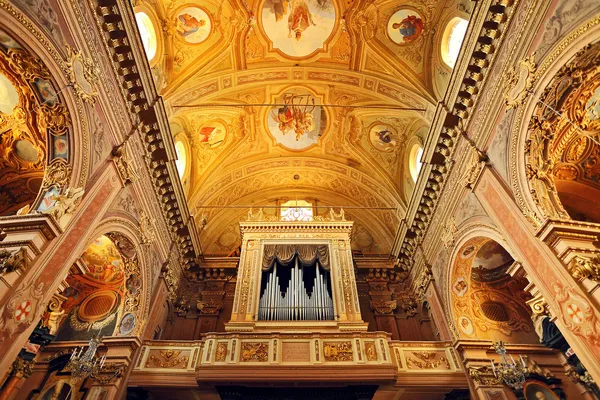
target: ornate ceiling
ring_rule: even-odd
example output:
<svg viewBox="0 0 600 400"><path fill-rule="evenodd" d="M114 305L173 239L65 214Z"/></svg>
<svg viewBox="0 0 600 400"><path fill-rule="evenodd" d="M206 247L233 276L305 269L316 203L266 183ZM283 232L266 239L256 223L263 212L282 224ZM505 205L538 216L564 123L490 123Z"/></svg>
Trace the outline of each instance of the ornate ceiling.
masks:
<svg viewBox="0 0 600 400"><path fill-rule="evenodd" d="M470 2L462 0L367 1L307 0L204 1L196 4L181 0L135 1L135 11L148 14L156 33L155 40L150 33L146 42L151 47L156 46L156 55L150 60L156 83L169 109L173 135L186 151L185 171L182 177L192 212L196 216L204 254L227 255L239 246L238 222L246 217L248 206L265 207L265 213L274 213L278 204L295 199L309 200L318 207L317 214L326 215L329 206L345 206L346 218L356 221L353 248L366 253L389 254L413 185L408 166L411 147L423 143L437 100L443 92L451 70L442 60L440 49L448 22L457 17L468 18Z"/></svg>

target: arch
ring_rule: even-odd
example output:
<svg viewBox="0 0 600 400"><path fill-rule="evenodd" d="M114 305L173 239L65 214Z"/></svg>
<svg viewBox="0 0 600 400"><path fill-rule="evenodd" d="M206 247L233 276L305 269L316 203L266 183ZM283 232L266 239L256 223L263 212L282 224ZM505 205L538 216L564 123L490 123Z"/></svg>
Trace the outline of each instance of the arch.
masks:
<svg viewBox="0 0 600 400"><path fill-rule="evenodd" d="M33 73L42 74L42 78L51 84L44 86L44 94L53 89L56 95L54 104L47 102L36 110L36 114L45 114L47 129L55 128L54 135L47 130L47 142L44 165L45 172L39 193L30 204L32 212L36 210L43 211L53 204L49 196L60 194L70 188L82 187L86 182L89 166L89 136L87 119L81 98L69 88L70 80L63 70L65 62L64 58L54 46L51 40L26 18L20 18L21 13L8 4L0 8L0 28L4 33L3 38L17 43L26 54L24 59L33 64L35 68L25 68L26 64L20 64L29 79L34 79ZM45 201L45 206L39 207Z"/></svg>
<svg viewBox="0 0 600 400"><path fill-rule="evenodd" d="M525 302L530 296L523 290L527 283L526 279L510 277L506 272L515 260L507 249L506 242L492 229L485 227L477 227L463 233L454 248L447 280L447 300L448 314L455 327L456 338L504 340L519 343L537 343L538 339L530 319L530 311Z"/></svg>
<svg viewBox="0 0 600 400"><path fill-rule="evenodd" d="M557 43L554 48L537 67L528 60L521 63L518 68L531 68L526 82L517 81L514 85L530 84L532 87L522 101L517 95L514 105L519 105L513 125L510 139L509 168L516 199L526 216L535 224L539 225L545 218L566 219L574 219L563 206L556 183L557 180L579 180L582 172L579 165L564 160L568 149L577 146L576 140L583 140L579 133L565 131L563 126L558 126L550 111L537 100L541 99L547 104L552 105L583 130L589 129L589 121L586 121L583 110L575 108L578 98L585 89L589 91L588 78L597 79L599 74L587 74L582 72L586 62L594 51L591 46L600 46L600 23L588 23L586 29L575 29L573 34ZM567 189L562 198L572 195L571 190L574 186L561 183L561 189ZM587 76L586 81L580 80L581 76ZM560 92L560 99L554 95ZM568 83L564 83L569 79L575 79ZM576 212L582 216L581 209ZM589 147L583 151L591 151Z"/></svg>
<svg viewBox="0 0 600 400"><path fill-rule="evenodd" d="M67 280L69 287L62 293L67 299L63 304L66 314L58 331L57 340L85 340L96 334L107 336L133 336L142 334L149 307L151 282L146 251L141 251L141 243L131 222L118 218L112 218L99 224L81 256L75 263Z"/></svg>

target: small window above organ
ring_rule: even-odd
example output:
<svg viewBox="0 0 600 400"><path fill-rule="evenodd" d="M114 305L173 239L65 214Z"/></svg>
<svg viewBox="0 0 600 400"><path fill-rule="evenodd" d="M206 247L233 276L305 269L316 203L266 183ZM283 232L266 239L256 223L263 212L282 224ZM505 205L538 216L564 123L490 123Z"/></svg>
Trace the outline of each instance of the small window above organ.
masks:
<svg viewBox="0 0 600 400"><path fill-rule="evenodd" d="M313 211L312 204L304 200L291 200L282 204L280 214L281 220L286 221L313 221Z"/></svg>

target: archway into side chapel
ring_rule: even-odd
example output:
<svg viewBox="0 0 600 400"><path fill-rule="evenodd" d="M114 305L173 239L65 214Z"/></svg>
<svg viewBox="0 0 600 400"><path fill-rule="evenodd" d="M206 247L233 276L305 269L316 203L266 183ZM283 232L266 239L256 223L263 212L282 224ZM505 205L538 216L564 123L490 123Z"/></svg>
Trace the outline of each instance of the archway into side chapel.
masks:
<svg viewBox="0 0 600 400"><path fill-rule="evenodd" d="M456 245L450 266L451 270L448 279L448 307L458 338L484 340L501 340L511 343L538 343L539 339L535 331L530 317L531 312L526 302L531 296L523 290L528 283L525 278L510 277L506 272L515 260L507 250L504 240L496 233L487 229L476 228L465 233Z"/></svg>
<svg viewBox="0 0 600 400"><path fill-rule="evenodd" d="M600 217L591 200L600 197L600 147L599 143L600 121L600 72L597 67L600 61L599 50L600 25L589 28L583 36L565 43L566 49L556 50L538 64L531 59L526 61L520 68L530 68L528 82L533 86L523 105L518 108L512 135L511 165L515 167L512 173L512 181L518 189L517 199L527 211L527 215L538 223L546 218L569 219L590 222L600 222Z"/></svg>
<svg viewBox="0 0 600 400"><path fill-rule="evenodd" d="M66 298L62 306L64 313L56 334L57 341L87 340L94 336L137 336L143 333L145 323L148 318L150 295L150 273L146 252L131 222L118 218L111 218L99 224L85 250L72 266L66 279L67 287L60 294Z"/></svg>
<svg viewBox="0 0 600 400"><path fill-rule="evenodd" d="M1 50L3 54L3 71L12 70L12 83L17 82L20 95L18 104L11 114L0 113L0 129L7 140L3 140L1 157L2 167L2 186L8 185L0 196L18 189L21 199L11 198L11 206L0 211L4 215L13 215L21 208L21 213L49 210L54 204L53 196L64 193L69 187L73 191L85 184L89 168L89 142L88 125L84 102L93 100L94 92L84 92L80 84L92 89L95 78L87 59L70 47L57 49L49 37L35 26L25 25L28 19L19 17L20 13L8 4L0 8ZM82 66L80 75L74 74L74 68Z"/></svg>

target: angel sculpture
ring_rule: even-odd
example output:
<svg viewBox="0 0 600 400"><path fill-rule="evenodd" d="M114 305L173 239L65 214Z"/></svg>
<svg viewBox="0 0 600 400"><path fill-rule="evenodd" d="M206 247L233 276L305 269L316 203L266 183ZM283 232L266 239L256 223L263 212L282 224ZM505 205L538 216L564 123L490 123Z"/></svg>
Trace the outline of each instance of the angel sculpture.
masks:
<svg viewBox="0 0 600 400"><path fill-rule="evenodd" d="M55 221L60 221L63 216L72 214L81 200L85 192L83 187L78 188L68 188L64 194L53 195L49 198L54 201L55 201L54 205L44 212L46 214L51 215L57 220Z"/></svg>

